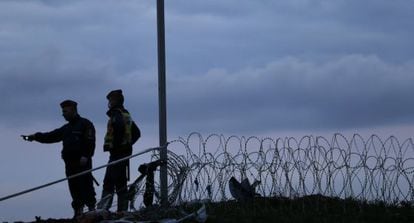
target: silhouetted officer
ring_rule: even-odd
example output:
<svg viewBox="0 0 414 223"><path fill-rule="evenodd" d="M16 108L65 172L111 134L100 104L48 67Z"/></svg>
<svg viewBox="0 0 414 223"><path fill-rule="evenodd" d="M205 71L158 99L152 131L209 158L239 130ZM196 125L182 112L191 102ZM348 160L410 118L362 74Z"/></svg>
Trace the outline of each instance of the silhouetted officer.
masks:
<svg viewBox="0 0 414 223"><path fill-rule="evenodd" d="M22 136L26 140L31 141L35 140L41 143L54 143L62 141L63 145L61 156L65 163L65 168L66 176L70 176L90 169L92 168L92 156L94 155L95 143L95 129L93 124L87 119L81 117L77 111L77 103L70 100L65 100L60 104L63 116L68 123L59 128L52 131L43 133L39 132L26 136ZM91 173L68 180L69 189L72 199L72 206L74 210L74 218L82 214L84 205L86 205L90 210L94 210L96 202L93 184L93 177Z"/></svg>
<svg viewBox="0 0 414 223"><path fill-rule="evenodd" d="M107 114L109 118L107 126L107 130L104 141L104 151L110 153L109 163L131 155L132 153L132 144L131 135L132 119L128 111L123 107L124 97L121 90L113 90L106 97L108 100L108 109ZM128 207L127 187L127 183L129 176L129 160L107 167L103 184L102 199L108 196L112 196L116 192L118 198L117 207L117 212L126 211ZM110 209L112 202L112 198L106 205L105 207L97 207L101 209Z"/></svg>

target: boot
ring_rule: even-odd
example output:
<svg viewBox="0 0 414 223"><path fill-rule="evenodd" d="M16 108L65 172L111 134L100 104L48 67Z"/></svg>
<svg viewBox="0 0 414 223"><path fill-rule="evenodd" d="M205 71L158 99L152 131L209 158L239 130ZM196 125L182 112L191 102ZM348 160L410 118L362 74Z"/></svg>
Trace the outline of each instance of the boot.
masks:
<svg viewBox="0 0 414 223"><path fill-rule="evenodd" d="M86 207L88 208L88 212L95 211L96 209L95 210L96 204L96 200L93 196L93 199L88 199L85 203Z"/></svg>
<svg viewBox="0 0 414 223"><path fill-rule="evenodd" d="M76 207L78 208L74 208L74 214L73 219L74 219L82 215L83 213L83 207Z"/></svg>
<svg viewBox="0 0 414 223"><path fill-rule="evenodd" d="M91 205L88 205L88 211L95 211L95 204Z"/></svg>

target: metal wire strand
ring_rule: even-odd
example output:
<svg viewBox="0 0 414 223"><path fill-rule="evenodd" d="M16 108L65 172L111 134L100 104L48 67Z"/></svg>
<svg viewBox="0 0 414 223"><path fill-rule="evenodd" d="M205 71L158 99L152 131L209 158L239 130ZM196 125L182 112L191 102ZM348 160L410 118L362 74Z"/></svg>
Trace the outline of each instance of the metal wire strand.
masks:
<svg viewBox="0 0 414 223"><path fill-rule="evenodd" d="M42 189L67 180L75 178L103 168L114 165L123 161L134 158L134 157L153 151L158 150L162 147L153 147L155 148L150 148L127 157L123 158L95 168L78 173L65 178L60 179L35 187L16 193L0 198L0 202L19 196Z"/></svg>

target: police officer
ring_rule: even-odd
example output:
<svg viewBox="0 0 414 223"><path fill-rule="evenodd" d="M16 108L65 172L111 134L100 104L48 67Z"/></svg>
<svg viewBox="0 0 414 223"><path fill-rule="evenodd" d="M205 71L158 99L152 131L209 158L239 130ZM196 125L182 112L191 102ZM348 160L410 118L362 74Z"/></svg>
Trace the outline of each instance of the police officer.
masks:
<svg viewBox="0 0 414 223"><path fill-rule="evenodd" d="M108 109L107 114L109 118L107 126L107 131L104 140L104 151L110 153L109 163L131 155L132 151L131 133L132 119L128 111L123 107L124 97L121 90L113 90L106 97L108 100ZM112 195L116 192L118 201L117 204L117 212L127 211L128 207L127 187L127 183L129 176L129 160L107 167L103 184L102 199ZM98 206L99 209L110 209L112 202L112 198L103 206Z"/></svg>
<svg viewBox="0 0 414 223"><path fill-rule="evenodd" d="M92 168L92 156L94 155L95 143L95 129L93 124L87 119L81 117L77 111L77 102L70 100L65 100L60 104L64 118L68 123L52 131L43 133L39 132L27 136L23 136L24 139L30 141L36 141L42 143L54 143L62 141L63 145L61 156L65 163L65 171L67 177L90 169ZM84 205L86 205L90 211L95 209L96 200L95 197L95 191L93 185L93 177L91 173L83 175L68 180L69 189L72 199L72 206L74 210L74 218L82 214L83 212Z"/></svg>

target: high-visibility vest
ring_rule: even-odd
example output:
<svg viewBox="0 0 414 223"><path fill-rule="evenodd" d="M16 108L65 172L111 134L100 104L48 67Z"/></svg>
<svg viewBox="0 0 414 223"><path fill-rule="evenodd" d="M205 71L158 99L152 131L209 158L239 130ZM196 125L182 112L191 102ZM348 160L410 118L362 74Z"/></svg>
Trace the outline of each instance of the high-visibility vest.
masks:
<svg viewBox="0 0 414 223"><path fill-rule="evenodd" d="M122 115L125 127L124 132L125 130L124 135L120 146L123 147L127 145L131 145L131 131L132 121L133 121L129 113L125 112L120 109L119 110ZM121 149L119 148L114 148L113 142L114 138L113 131L114 131L112 123L113 123L113 119L111 117L108 121L107 126L107 132L104 139L104 148L106 148L110 150L113 149Z"/></svg>

